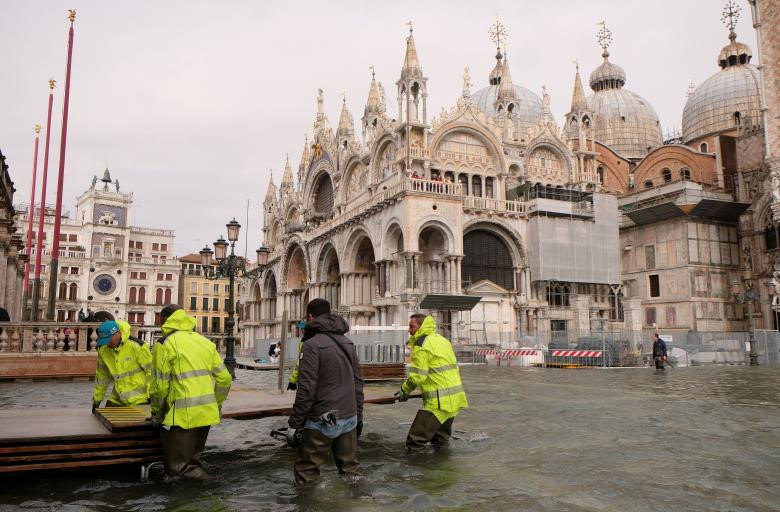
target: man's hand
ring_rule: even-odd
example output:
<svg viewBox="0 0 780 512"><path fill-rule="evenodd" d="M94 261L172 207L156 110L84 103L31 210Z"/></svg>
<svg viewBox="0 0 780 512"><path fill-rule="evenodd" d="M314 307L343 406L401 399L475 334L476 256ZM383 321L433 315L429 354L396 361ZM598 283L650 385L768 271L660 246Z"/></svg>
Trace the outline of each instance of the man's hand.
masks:
<svg viewBox="0 0 780 512"><path fill-rule="evenodd" d="M289 382L286 389L289 390L297 390L297 384L292 382Z"/></svg>
<svg viewBox="0 0 780 512"><path fill-rule="evenodd" d="M361 420L360 419L357 423L355 430L356 430L356 434L358 438L361 437L363 428L363 421Z"/></svg>
<svg viewBox="0 0 780 512"><path fill-rule="evenodd" d="M92 415L96 413L96 409L100 406L100 401L93 401L91 411Z"/></svg>
<svg viewBox="0 0 780 512"><path fill-rule="evenodd" d="M394 396L398 397L398 401L400 402L404 402L408 400L408 396L401 391L394 393Z"/></svg>
<svg viewBox="0 0 780 512"><path fill-rule="evenodd" d="M158 416L152 416L152 426L155 431L159 431L162 426L162 418Z"/></svg>

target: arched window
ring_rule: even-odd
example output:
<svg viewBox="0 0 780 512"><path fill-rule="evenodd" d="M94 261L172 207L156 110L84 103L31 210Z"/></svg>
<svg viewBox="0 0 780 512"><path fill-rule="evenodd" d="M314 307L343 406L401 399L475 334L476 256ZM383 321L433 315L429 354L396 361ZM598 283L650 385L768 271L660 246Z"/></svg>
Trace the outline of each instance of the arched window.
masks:
<svg viewBox="0 0 780 512"><path fill-rule="evenodd" d="M483 280L489 280L508 290L514 290L514 270L510 251L502 239L493 233L482 230L475 230L466 234L463 239L465 257L462 263L462 280L473 283Z"/></svg>
<svg viewBox="0 0 780 512"><path fill-rule="evenodd" d="M707 151L708 153L708 146L706 142L702 142L700 145L700 152L706 153Z"/></svg>
<svg viewBox="0 0 780 512"><path fill-rule="evenodd" d="M686 168L682 168L680 171L680 179L686 181L691 179L691 177L690 170Z"/></svg>
<svg viewBox="0 0 780 512"><path fill-rule="evenodd" d="M138 303L141 304L145 304L145 289L144 287L140 287L138 293Z"/></svg>
<svg viewBox="0 0 780 512"><path fill-rule="evenodd" d="M778 234L777 230L775 226L769 225L765 230L764 237L765 235L765 245L767 251L776 249L778 246Z"/></svg>
<svg viewBox="0 0 780 512"><path fill-rule="evenodd" d="M547 287L547 301L550 306L563 307L570 307L571 284L567 283L551 282Z"/></svg>
<svg viewBox="0 0 780 512"><path fill-rule="evenodd" d="M482 181L481 176L475 174L472 178L472 195L477 196L482 196Z"/></svg>
<svg viewBox="0 0 780 512"><path fill-rule="evenodd" d="M162 288L158 288L156 289L155 300L155 304L158 305L162 305L163 303L163 290Z"/></svg>
<svg viewBox="0 0 780 512"><path fill-rule="evenodd" d="M77 288L78 288L76 283L71 283L69 287L69 299L72 300L76 300L77 298Z"/></svg>
<svg viewBox="0 0 780 512"><path fill-rule="evenodd" d="M171 304L171 289L166 287L164 297L165 301L164 302L166 305Z"/></svg>
<svg viewBox="0 0 780 512"><path fill-rule="evenodd" d="M485 197L492 198L494 198L494 178L492 177L486 177L485 180Z"/></svg>
<svg viewBox="0 0 780 512"><path fill-rule="evenodd" d="M67 284L63 282L59 284L58 295L58 299L65 300L67 299Z"/></svg>
<svg viewBox="0 0 780 512"><path fill-rule="evenodd" d="M334 206L333 189L331 180L328 174L323 173L315 186L315 197L314 205L315 213L324 214L330 213Z"/></svg>
<svg viewBox="0 0 780 512"><path fill-rule="evenodd" d="M668 183L672 181L672 174L670 170L668 169L664 169L661 171L661 175L663 179L664 183Z"/></svg>
<svg viewBox="0 0 780 512"><path fill-rule="evenodd" d="M603 184L604 184L604 170L603 166L599 166L597 169L597 179L598 183Z"/></svg>
<svg viewBox="0 0 780 512"><path fill-rule="evenodd" d="M129 297L129 303L132 304L136 304L137 302L137 291L136 287L132 287L130 288Z"/></svg>
<svg viewBox="0 0 780 512"><path fill-rule="evenodd" d="M468 186L469 182L468 175L466 174L460 174L458 177L458 182L461 184L462 188L462 194L464 195L468 195Z"/></svg>
<svg viewBox="0 0 780 512"><path fill-rule="evenodd" d="M652 188L653 186L653 182L650 180L648 180L644 182L644 187L648 189Z"/></svg>

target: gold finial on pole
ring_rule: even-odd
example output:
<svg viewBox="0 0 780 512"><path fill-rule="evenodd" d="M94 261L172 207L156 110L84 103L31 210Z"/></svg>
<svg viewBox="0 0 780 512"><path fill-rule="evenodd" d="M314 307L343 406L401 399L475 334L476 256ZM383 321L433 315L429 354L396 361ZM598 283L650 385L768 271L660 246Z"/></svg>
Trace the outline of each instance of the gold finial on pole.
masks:
<svg viewBox="0 0 780 512"><path fill-rule="evenodd" d="M50 80L48 81L50 90L54 91L53 90L55 87L56 80L52 79L48 79Z"/></svg>
<svg viewBox="0 0 780 512"><path fill-rule="evenodd" d="M40 133L41 129L41 125L39 124L35 124L34 126L34 130L36 134L36 135Z"/></svg>
<svg viewBox="0 0 780 512"><path fill-rule="evenodd" d="M413 24L411 20L409 21L407 21L406 25L409 26L409 30L411 36L413 32Z"/></svg>
<svg viewBox="0 0 780 512"><path fill-rule="evenodd" d="M500 21L496 14L495 22L491 26L488 32L491 39L496 46L497 50L506 49L506 41L508 34L505 27Z"/></svg>
<svg viewBox="0 0 780 512"><path fill-rule="evenodd" d="M76 17L76 9L69 9L68 12L68 18L70 22L74 22Z"/></svg>
<svg viewBox="0 0 780 512"><path fill-rule="evenodd" d="M606 59L609 55L608 49L611 44L612 40L612 33L606 26L605 21L601 21L596 24L601 27L597 34L597 38L598 44L602 47L603 51L603 55Z"/></svg>

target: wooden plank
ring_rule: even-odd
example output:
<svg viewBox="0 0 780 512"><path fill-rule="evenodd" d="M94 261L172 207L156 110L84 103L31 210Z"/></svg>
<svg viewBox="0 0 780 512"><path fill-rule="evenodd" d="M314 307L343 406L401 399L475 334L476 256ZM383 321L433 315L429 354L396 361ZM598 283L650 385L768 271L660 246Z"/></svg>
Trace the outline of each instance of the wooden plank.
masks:
<svg viewBox="0 0 780 512"><path fill-rule="evenodd" d="M59 451L78 450L89 450L107 448L113 448L155 446L160 446L160 441L159 437L150 437L152 438L137 440L122 440L102 442L83 442L64 444L46 444L20 445L0 447L0 460L5 454L24 453L53 452Z"/></svg>
<svg viewBox="0 0 780 512"><path fill-rule="evenodd" d="M148 462L153 462L162 460L160 456L141 456L137 457L129 457L113 459L98 459L86 461L54 462L25 465L5 466L0 466L0 473L13 473L29 471L59 469L67 469L126 464L140 464Z"/></svg>
<svg viewBox="0 0 780 512"><path fill-rule="evenodd" d="M98 418L110 431L114 432L122 430L147 428L151 428L151 415L149 405L145 406L133 406L113 407L97 408L96 413Z"/></svg>
<svg viewBox="0 0 780 512"><path fill-rule="evenodd" d="M151 455L156 454L161 456L161 449L158 445L157 447L96 451L81 451L66 453L28 454L21 456L0 457L0 465L4 465L10 462L18 462L75 459L87 459L113 457L120 457L132 455L143 455L147 454Z"/></svg>

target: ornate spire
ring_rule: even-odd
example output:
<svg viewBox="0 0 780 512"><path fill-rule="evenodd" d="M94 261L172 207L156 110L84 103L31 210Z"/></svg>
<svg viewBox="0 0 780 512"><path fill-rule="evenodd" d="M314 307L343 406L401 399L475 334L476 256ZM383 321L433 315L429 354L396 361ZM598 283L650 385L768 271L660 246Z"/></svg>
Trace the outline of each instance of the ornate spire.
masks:
<svg viewBox="0 0 780 512"><path fill-rule="evenodd" d="M410 21L406 23L409 27L409 35L406 41L406 51L401 75L402 79L416 77L422 77L423 73L417 52L413 35L413 29L412 22Z"/></svg>
<svg viewBox="0 0 780 512"><path fill-rule="evenodd" d="M303 148L300 165L299 166L299 182L300 180L300 174L308 165L311 159L311 149L308 140L308 136L309 135L305 134L304 148Z"/></svg>
<svg viewBox="0 0 780 512"><path fill-rule="evenodd" d="M501 69L501 73L497 98L500 100L516 100L516 91L512 80L508 62L508 57L504 55L503 63Z"/></svg>
<svg viewBox="0 0 780 512"><path fill-rule="evenodd" d="M277 189L273 181L273 172L274 171L270 170L270 176L265 198L265 202L268 203L273 201L276 199Z"/></svg>
<svg viewBox="0 0 780 512"><path fill-rule="evenodd" d="M572 100L570 111L573 112L587 110L587 103L580 77L578 62L575 60L576 71L574 85Z"/></svg>
<svg viewBox="0 0 780 512"><path fill-rule="evenodd" d="M496 63L489 76L489 85L498 85L502 81L503 65L503 60L504 56L500 48L505 47L508 34L505 28L496 16L494 24L490 28L488 32L489 35L496 47L496 56L495 54Z"/></svg>
<svg viewBox="0 0 780 512"><path fill-rule="evenodd" d="M374 65L370 66L372 77L370 84L367 102L366 101L365 113L374 112L380 112L382 109L382 101L380 95L379 89L377 83L375 79L375 74Z"/></svg>
<svg viewBox="0 0 780 512"><path fill-rule="evenodd" d="M718 65L724 69L728 67L749 63L752 57L752 52L749 46L736 40L737 36L734 30L737 24L740 15L741 7L732 0L728 0L722 12L721 20L729 31L729 42L720 52L718 58Z"/></svg>
<svg viewBox="0 0 780 512"><path fill-rule="evenodd" d="M282 181L281 185L282 189L293 188L294 185L293 176L289 160L289 153L286 157L286 161L283 174Z"/></svg>
<svg viewBox="0 0 780 512"><path fill-rule="evenodd" d="M353 119L351 115L348 110L346 103L346 98L345 93L342 93L343 99L341 112L338 126L336 135L339 137L349 136L354 134L354 128Z"/></svg>
<svg viewBox="0 0 780 512"><path fill-rule="evenodd" d="M550 103L550 96L547 90L545 85L542 85L542 95L543 99L542 108L542 121L545 123L549 123L554 124L554 120L553 116L551 112Z"/></svg>
<svg viewBox="0 0 780 512"><path fill-rule="evenodd" d="M609 55L608 49L611 44L612 40L612 34L610 30L606 27L605 21L602 21L597 24L601 27L597 34L597 40L599 44L603 50L602 56L607 62Z"/></svg>

